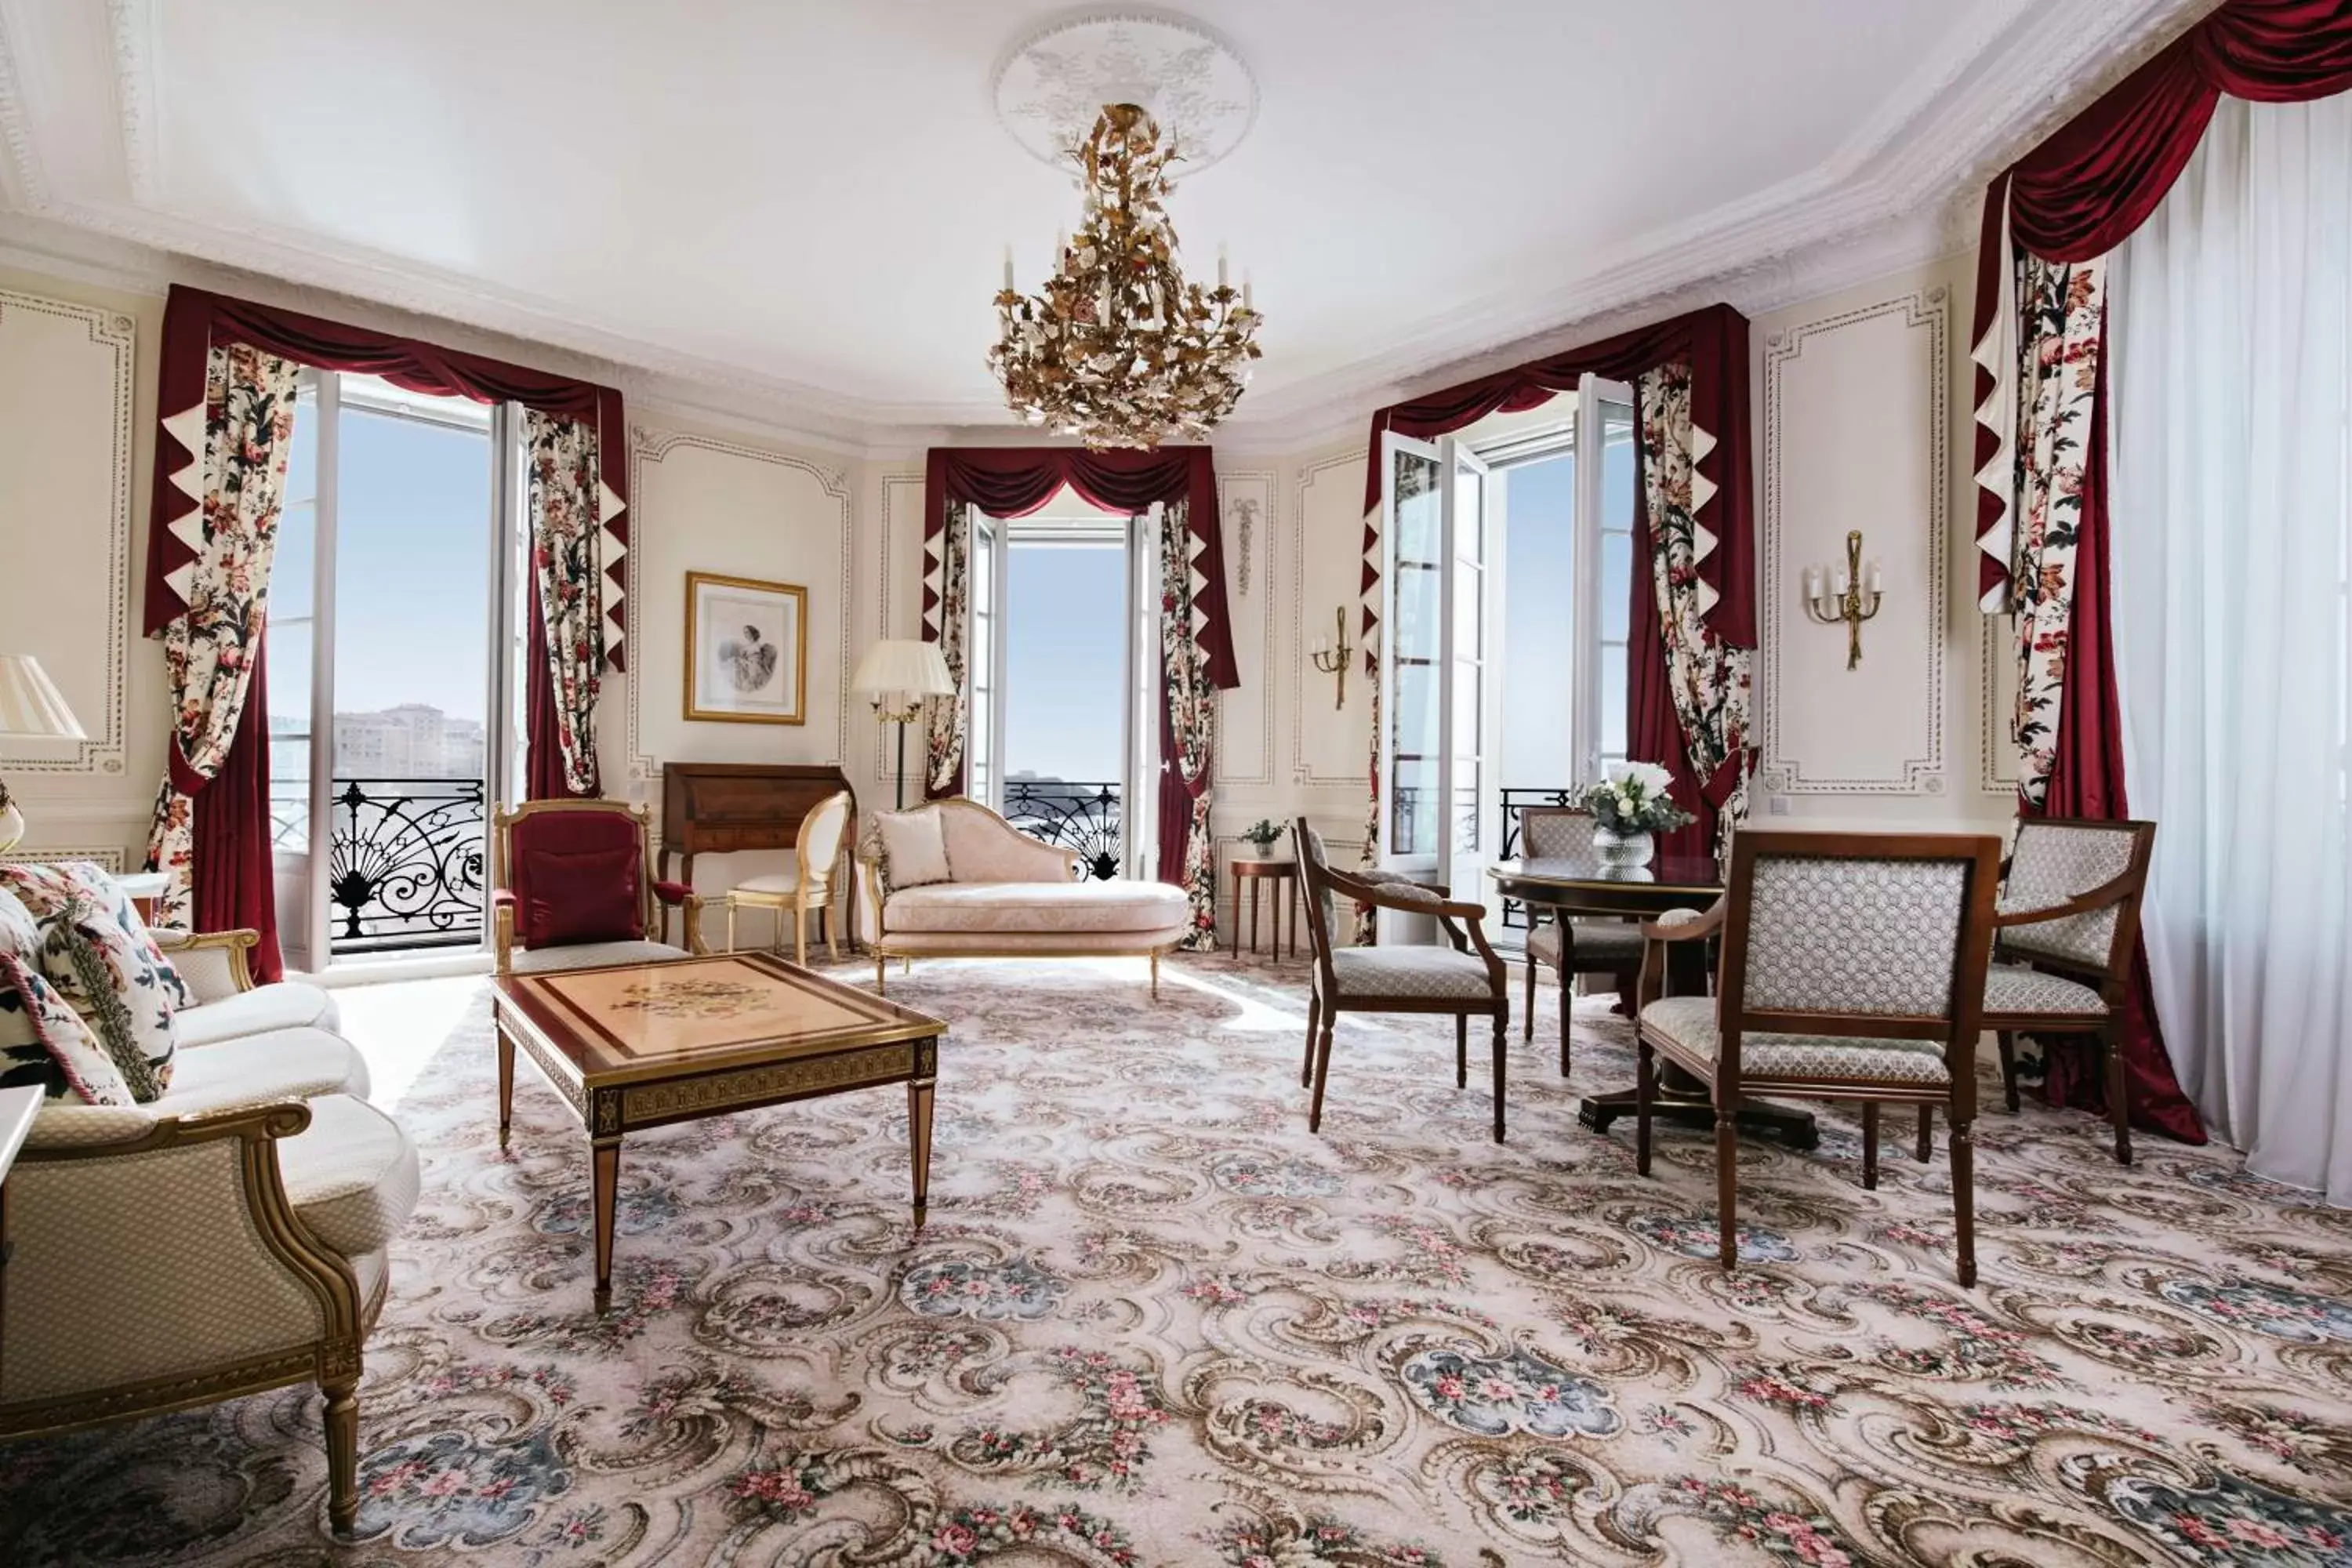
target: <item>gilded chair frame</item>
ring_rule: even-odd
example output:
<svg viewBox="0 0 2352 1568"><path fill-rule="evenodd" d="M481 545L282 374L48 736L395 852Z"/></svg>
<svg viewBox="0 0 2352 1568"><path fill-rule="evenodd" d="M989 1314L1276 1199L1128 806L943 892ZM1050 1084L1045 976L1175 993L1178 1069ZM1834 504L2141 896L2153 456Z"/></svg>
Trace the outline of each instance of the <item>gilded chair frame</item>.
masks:
<svg viewBox="0 0 2352 1568"><path fill-rule="evenodd" d="M787 910L793 916L796 963L805 966L807 960L807 920L812 908L820 913L828 956L836 963L840 961L839 932L844 900L837 898L834 879L845 860L853 859L858 819L854 795L845 789L824 798L804 815L795 836L796 888L788 892L777 893L735 888L725 893L727 951L736 949L736 916L739 907L772 910L778 927L771 949L781 947L782 923ZM807 841L809 825L824 808L840 802L845 815L835 855L823 868L813 864ZM850 884L845 879L838 891L846 892Z"/></svg>

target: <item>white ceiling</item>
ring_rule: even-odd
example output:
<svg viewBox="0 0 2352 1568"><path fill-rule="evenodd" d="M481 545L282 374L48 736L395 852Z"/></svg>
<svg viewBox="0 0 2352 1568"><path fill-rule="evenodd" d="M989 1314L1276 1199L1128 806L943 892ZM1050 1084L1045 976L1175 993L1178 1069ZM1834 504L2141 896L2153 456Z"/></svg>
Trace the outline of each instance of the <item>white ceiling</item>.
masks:
<svg viewBox="0 0 2352 1568"><path fill-rule="evenodd" d="M1028 157L994 121L987 90L992 61L1045 12L1029 0L417 0L370 5L262 0L0 0L0 195L17 211L208 260L416 309L646 368L761 389L871 426L1003 421L983 362L1003 246L1033 287L1054 231L1076 220L1072 186ZM2191 0L1196 0L1186 9L1229 37L1259 79L1262 110L1248 141L1177 191L1171 211L1197 269L1224 243L1255 279L1266 356L1235 423L1301 416L1591 313L1624 305L1948 196L2049 106L2053 85Z"/></svg>

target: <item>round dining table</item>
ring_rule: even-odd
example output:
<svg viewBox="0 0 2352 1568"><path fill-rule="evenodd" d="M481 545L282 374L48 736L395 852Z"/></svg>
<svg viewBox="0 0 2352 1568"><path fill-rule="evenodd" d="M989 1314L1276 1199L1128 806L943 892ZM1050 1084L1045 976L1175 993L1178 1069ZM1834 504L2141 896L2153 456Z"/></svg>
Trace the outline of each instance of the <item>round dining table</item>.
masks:
<svg viewBox="0 0 2352 1568"><path fill-rule="evenodd" d="M1589 846L1570 853L1496 862L1487 868L1501 895L1566 920L1570 914L1634 916L1647 921L1675 908L1706 909L1723 894L1723 877L1713 857L1659 855L1645 868L1606 866ZM1708 1085L1663 1058L1652 1110L1654 1121L1711 1130L1716 1117ZM1819 1141L1815 1120L1808 1110L1748 1100L1738 1112L1741 1130L1773 1137L1795 1149L1811 1149ZM1666 994L1701 994L1711 989L1710 941L1666 944ZM1586 1096L1580 1104L1580 1121L1596 1132L1605 1132L1616 1119L1635 1114L1635 1089L1628 1088Z"/></svg>

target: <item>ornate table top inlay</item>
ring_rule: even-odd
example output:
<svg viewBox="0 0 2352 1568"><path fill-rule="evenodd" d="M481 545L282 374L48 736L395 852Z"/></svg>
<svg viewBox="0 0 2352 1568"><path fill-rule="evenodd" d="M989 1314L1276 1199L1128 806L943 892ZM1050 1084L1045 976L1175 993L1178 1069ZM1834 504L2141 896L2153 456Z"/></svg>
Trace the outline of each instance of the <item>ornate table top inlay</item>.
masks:
<svg viewBox="0 0 2352 1568"><path fill-rule="evenodd" d="M1106 103L1134 102L1148 110L1176 142L1183 157L1179 174L1196 174L1229 154L1254 124L1259 100L1255 79L1233 47L1204 26L1177 15L1136 11L1112 11L1055 20L1021 37L999 61L991 83L998 117L1013 137L1036 158L1067 173L1069 148L1084 139Z"/></svg>

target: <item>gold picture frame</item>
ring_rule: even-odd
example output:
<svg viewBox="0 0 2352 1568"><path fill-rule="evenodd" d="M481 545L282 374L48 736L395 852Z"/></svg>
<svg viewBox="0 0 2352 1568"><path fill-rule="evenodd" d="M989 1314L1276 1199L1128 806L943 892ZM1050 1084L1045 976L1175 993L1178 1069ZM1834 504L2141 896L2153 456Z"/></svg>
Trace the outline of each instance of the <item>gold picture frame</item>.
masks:
<svg viewBox="0 0 2352 1568"><path fill-rule="evenodd" d="M684 660L684 714L688 721L802 725L806 721L807 659L807 590L803 586L700 572L687 573Z"/></svg>

